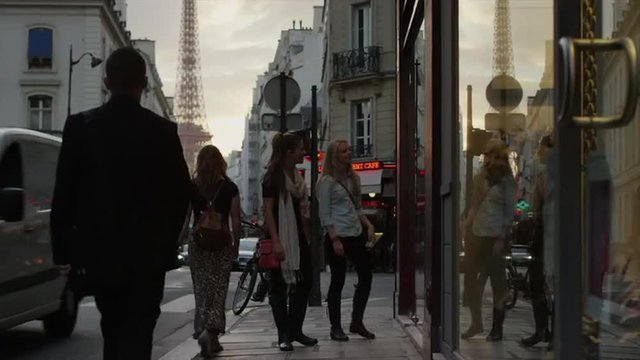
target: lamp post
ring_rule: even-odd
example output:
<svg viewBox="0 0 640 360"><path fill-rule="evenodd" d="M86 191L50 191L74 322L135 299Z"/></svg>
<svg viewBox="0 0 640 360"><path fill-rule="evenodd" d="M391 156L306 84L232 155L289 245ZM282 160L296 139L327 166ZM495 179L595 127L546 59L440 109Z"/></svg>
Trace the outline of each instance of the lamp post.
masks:
<svg viewBox="0 0 640 360"><path fill-rule="evenodd" d="M94 56L91 52L87 52L81 55L77 60L73 61L73 56L72 45L70 45L69 66L68 90L68 97L67 116L70 116L71 112L71 103L70 105L71 97L71 92L72 78L73 66L77 65L87 54L91 57L91 67L94 68L101 64L103 60Z"/></svg>

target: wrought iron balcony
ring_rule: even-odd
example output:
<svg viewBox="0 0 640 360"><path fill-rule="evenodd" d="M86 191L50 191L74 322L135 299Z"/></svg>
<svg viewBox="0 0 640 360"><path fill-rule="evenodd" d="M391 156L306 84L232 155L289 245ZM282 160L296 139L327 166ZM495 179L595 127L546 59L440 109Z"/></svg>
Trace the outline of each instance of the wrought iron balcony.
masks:
<svg viewBox="0 0 640 360"><path fill-rule="evenodd" d="M360 158L368 158L373 157L373 144L365 144L361 145L354 145L352 148L353 154L353 158L359 159Z"/></svg>
<svg viewBox="0 0 640 360"><path fill-rule="evenodd" d="M365 48L336 53L333 54L333 80L340 80L366 75L375 74L380 71L380 59L381 47L375 46L371 46Z"/></svg>

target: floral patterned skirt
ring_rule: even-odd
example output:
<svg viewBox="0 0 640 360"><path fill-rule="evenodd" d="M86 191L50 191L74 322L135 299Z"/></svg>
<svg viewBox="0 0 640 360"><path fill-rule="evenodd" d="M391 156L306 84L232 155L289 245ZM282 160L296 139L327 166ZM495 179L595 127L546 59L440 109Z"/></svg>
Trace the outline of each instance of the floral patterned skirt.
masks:
<svg viewBox="0 0 640 360"><path fill-rule="evenodd" d="M226 323L225 314L225 305L229 282L230 274L233 262L233 247L229 247L218 251L211 251L203 250L191 241L189 247L190 266L194 292L196 309L195 309L194 332L194 337L198 337L202 331L206 329L214 333L221 334L225 332Z"/></svg>

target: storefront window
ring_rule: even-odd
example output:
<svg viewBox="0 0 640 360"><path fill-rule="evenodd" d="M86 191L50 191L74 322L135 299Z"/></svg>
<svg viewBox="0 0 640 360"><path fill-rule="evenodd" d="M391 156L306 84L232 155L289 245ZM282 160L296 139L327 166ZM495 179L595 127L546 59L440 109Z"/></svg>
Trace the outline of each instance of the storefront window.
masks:
<svg viewBox="0 0 640 360"><path fill-rule="evenodd" d="M553 1L491 1L459 0L459 139L459 165L458 242L459 266L458 349L466 359L553 358L552 345L551 293L545 289L552 289L552 248L546 244L552 242L553 222L550 179L548 163L553 143L554 108L553 103Z"/></svg>
<svg viewBox="0 0 640 360"><path fill-rule="evenodd" d="M635 116L627 126L605 130L583 130L584 167L583 206L583 272L584 322L583 327L584 353L595 359L618 359L639 357L640 351L640 223L636 218L640 212L640 145L638 138L640 131L640 114L636 108ZM594 104L596 113L601 116L621 114L625 105L630 82L639 79L629 79L629 71L623 51L596 53L595 73L596 85L599 89ZM603 1L597 37L613 39L627 37L634 40L637 48L640 35L637 19L640 14L640 1Z"/></svg>

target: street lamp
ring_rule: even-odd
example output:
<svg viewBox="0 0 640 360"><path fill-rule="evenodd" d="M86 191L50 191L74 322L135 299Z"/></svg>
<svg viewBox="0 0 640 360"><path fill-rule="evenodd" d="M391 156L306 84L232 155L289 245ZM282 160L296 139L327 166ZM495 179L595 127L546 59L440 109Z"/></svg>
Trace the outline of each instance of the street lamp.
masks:
<svg viewBox="0 0 640 360"><path fill-rule="evenodd" d="M69 66L68 92L68 107L67 105L68 114L66 115L70 116L71 110L70 102L71 96L71 92L72 76L73 66L77 65L83 58L87 55L91 57L91 62L90 64L92 68L94 68L101 64L103 60L94 56L91 52L87 52L81 55L78 59L74 61L73 58L72 45L70 45Z"/></svg>

